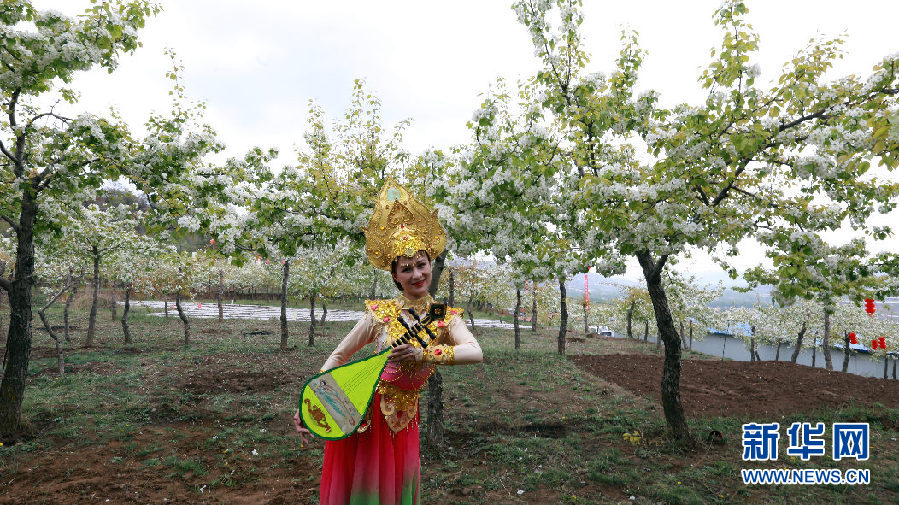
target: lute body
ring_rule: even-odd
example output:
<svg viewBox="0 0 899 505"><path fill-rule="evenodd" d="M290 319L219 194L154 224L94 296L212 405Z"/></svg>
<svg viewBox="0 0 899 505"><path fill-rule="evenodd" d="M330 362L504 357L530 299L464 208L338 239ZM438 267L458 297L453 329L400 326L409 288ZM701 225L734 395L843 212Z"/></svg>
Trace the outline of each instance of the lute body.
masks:
<svg viewBox="0 0 899 505"><path fill-rule="evenodd" d="M361 425L373 398L381 376L388 362L388 357L394 347L415 340L424 348L437 338L427 326L431 321L444 318L446 305L434 303L425 319L420 321L414 311L409 311L417 321L411 326L400 318L399 320L407 330L405 335L391 344L388 348L372 356L322 372L311 377L305 384L302 391L299 408L303 422L311 433L326 440L339 440L352 435Z"/></svg>

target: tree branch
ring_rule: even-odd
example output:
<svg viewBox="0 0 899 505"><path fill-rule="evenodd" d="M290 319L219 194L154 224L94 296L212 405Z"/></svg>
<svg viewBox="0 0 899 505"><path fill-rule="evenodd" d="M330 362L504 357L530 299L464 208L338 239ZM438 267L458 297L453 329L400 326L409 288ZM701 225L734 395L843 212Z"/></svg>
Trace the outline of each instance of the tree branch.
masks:
<svg viewBox="0 0 899 505"><path fill-rule="evenodd" d="M0 151L12 161L15 162L16 160L12 153L10 153L2 141L1 139L0 142Z"/></svg>
<svg viewBox="0 0 899 505"><path fill-rule="evenodd" d="M53 112L51 107L51 111L39 114L33 117L27 122L24 131L26 135L31 128L34 122L44 117L53 117L59 120L65 122L69 122L73 119L61 116Z"/></svg>
<svg viewBox="0 0 899 505"><path fill-rule="evenodd" d="M0 287L8 292L11 291L11 282L7 278L3 277L6 267L6 261L0 261Z"/></svg>
<svg viewBox="0 0 899 505"><path fill-rule="evenodd" d="M748 196L754 198L758 199L760 197L758 195L735 186L732 186L731 190L732 189L735 191Z"/></svg>
<svg viewBox="0 0 899 505"><path fill-rule="evenodd" d="M668 258L668 254L663 254L660 258L655 264L653 271L654 276L660 276Z"/></svg>
<svg viewBox="0 0 899 505"><path fill-rule="evenodd" d="M2 219L5 221L17 232L19 231L19 227L18 223L14 222L11 218L5 215L0 215L0 219Z"/></svg>

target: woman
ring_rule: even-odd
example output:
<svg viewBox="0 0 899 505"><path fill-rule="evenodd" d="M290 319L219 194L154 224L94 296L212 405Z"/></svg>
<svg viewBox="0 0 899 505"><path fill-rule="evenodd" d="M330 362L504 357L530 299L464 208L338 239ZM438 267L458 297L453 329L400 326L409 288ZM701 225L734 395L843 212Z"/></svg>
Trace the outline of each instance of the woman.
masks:
<svg viewBox="0 0 899 505"><path fill-rule="evenodd" d="M420 480L418 395L437 364L464 364L481 362L483 358L479 345L465 325L461 309L448 308L444 319L429 324L438 339L423 349L417 342L398 346L392 350L366 417L356 433L345 439L326 442L320 490L320 505L404 505L417 503ZM380 352L407 332L398 318L412 321L410 307L418 314L425 315L434 301L428 293L431 282L431 260L443 251L446 241L445 232L437 220L436 213L410 196L406 190L391 180L382 189L374 213L365 231L367 256L375 267L390 271L397 287L403 293L395 299L367 301L365 315L333 352L323 366L322 371L347 363L352 355L366 344L375 343L375 353ZM297 410L294 423L304 442L309 431L303 427Z"/></svg>

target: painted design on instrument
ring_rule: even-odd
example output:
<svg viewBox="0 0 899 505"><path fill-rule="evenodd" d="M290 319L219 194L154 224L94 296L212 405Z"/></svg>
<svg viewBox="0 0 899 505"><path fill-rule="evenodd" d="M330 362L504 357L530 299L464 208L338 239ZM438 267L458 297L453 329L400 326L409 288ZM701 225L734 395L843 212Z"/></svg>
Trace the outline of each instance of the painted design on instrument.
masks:
<svg viewBox="0 0 899 505"><path fill-rule="evenodd" d="M332 375L328 374L324 374L310 383L310 387L328 412L335 421L342 432L349 433L360 423L362 416L356 408L343 390L337 383Z"/></svg>
<svg viewBox="0 0 899 505"><path fill-rule="evenodd" d="M331 431L331 426L327 423L325 414L318 406L311 404L309 399L307 397L304 401L306 405L307 410L314 421L327 432Z"/></svg>

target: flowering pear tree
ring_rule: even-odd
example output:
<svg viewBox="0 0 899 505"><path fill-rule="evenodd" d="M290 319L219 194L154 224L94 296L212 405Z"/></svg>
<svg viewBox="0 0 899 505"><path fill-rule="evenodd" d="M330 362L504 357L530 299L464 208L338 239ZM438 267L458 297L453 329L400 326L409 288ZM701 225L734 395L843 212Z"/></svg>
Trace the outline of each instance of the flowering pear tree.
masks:
<svg viewBox="0 0 899 505"><path fill-rule="evenodd" d="M63 225L63 234L69 242L69 247L73 252L89 261L92 267L92 301L84 347L91 347L94 342L101 276L101 264L106 266L112 253L128 247L133 247L137 239L137 226L141 217L135 209L125 206L119 206L102 209L93 204L87 208L81 209L78 216Z"/></svg>
<svg viewBox="0 0 899 505"><path fill-rule="evenodd" d="M896 378L896 355L899 348L899 325L893 319L882 317L870 317L869 327L872 331L869 341L867 337L865 344L871 351L870 359L874 360L883 359L883 380L888 378L889 363L892 357L894 364L893 378Z"/></svg>
<svg viewBox="0 0 899 505"><path fill-rule="evenodd" d="M438 172L450 183L430 188L429 193L448 216L447 224L457 252L466 256L481 251L490 253L500 263L509 265L515 274L516 290L521 290L526 280L541 282L552 279L558 282L561 311L558 351L564 353L568 317L565 288L566 278L579 271L586 271L595 259L581 254L572 225L577 219L567 191L570 182L561 179L562 150L540 107L531 104L538 101L535 87L530 84L520 86L517 103L509 93L503 81L499 81L496 89L487 96L468 124L473 134L473 145L462 152L460 162L439 167Z"/></svg>
<svg viewBox="0 0 899 505"><path fill-rule="evenodd" d="M719 313L719 322L723 322L722 327L736 338L742 340L749 345L750 357L750 361L761 361L757 351L757 333L764 316L758 307L732 307L724 310Z"/></svg>
<svg viewBox="0 0 899 505"><path fill-rule="evenodd" d="M709 304L720 297L724 290L723 284L700 286L696 281L695 276L685 276L670 268L666 273L665 285L669 298L669 305L673 318L680 323L680 334L683 345L691 347L694 334L693 328L695 323L703 329L700 333L700 340L707 329L711 325L712 321L709 315ZM687 329L689 334L689 342L687 342Z"/></svg>
<svg viewBox="0 0 899 505"><path fill-rule="evenodd" d="M772 304L766 305L756 304L755 309L761 313L756 321L755 339L776 347L775 356L775 361L780 361L781 348L785 345L791 343L796 336L799 330L798 328L793 328L792 322L789 316L790 312L779 306Z"/></svg>
<svg viewBox="0 0 899 505"><path fill-rule="evenodd" d="M580 46L580 1L521 0L514 6L520 20L529 30L544 67L536 76L548 94L542 109L563 126L573 148L566 158L569 173L579 179L578 191L572 194L587 228L592 228L604 248L611 239L621 254L636 256L645 277L666 352L660 397L671 434L688 445L694 444L684 417L679 388L681 347L668 302L662 275L669 260L694 248L720 253L721 260L737 254L740 241L768 228L834 229L889 202L895 192L891 186L857 184L876 156L887 169L898 165L899 128L890 128L896 120L895 102L899 87L896 57L885 58L866 79L853 76L826 82L823 76L839 53L840 40L815 40L786 65L775 83L765 88L758 83L759 67L750 62L758 47L758 37L746 20L747 9L742 1L728 0L714 13L715 24L722 29L722 41L699 81L708 96L703 103L662 108L654 91L636 97L633 90L643 57L633 37L625 35L625 44L612 75L583 75L588 58ZM556 29L549 20L555 2L561 23ZM585 250L591 250L589 235L581 243Z"/></svg>
<svg viewBox="0 0 899 505"><path fill-rule="evenodd" d="M800 297L814 300L822 305L823 317L822 351L824 355L826 369L833 370L830 350L831 320L838 304L845 296L857 304L874 293L885 295L895 293L889 283L895 272L891 271L891 254L873 256L869 254L864 238L855 238L842 245L830 245L818 234L806 231L785 229L764 230L759 235L760 241L769 245L766 255L772 260L773 269L757 267L744 273L744 277L752 284L764 283L774 286L773 297L780 301L794 297ZM890 231L887 227L871 230L877 235L872 238L883 237ZM883 210L891 209L893 205L887 204ZM872 182L854 184L875 184L876 180Z"/></svg>
<svg viewBox="0 0 899 505"><path fill-rule="evenodd" d="M171 249L167 253L155 255L145 271L148 278L141 280L142 284L152 290L153 294L166 296L170 294L174 294L177 313L183 325L183 341L185 346L189 346L191 341L191 330L190 321L183 309L183 301L192 297L199 292L205 292L214 281L215 275L213 271L211 258L203 254L181 252Z"/></svg>
<svg viewBox="0 0 899 505"><path fill-rule="evenodd" d="M134 235L127 238L122 245L111 253L108 259L105 278L121 284L124 290L124 303L122 315L120 320L125 344L132 344L132 338L128 318L130 311L132 294L153 294L153 286L150 280L153 273L148 270L155 266L155 258L166 253L165 247L152 237L144 235Z"/></svg>
<svg viewBox="0 0 899 505"><path fill-rule="evenodd" d="M851 344L864 344L866 337L869 342L878 336L877 320L864 312L860 303L839 303L834 309L831 319L831 329L842 336L844 357L842 367L842 372L848 372Z"/></svg>
<svg viewBox="0 0 899 505"><path fill-rule="evenodd" d="M308 298L310 302L310 324L307 345L314 346L315 316L315 300L323 294L333 294L348 271L359 267L360 259L365 257L363 251L358 248L351 248L349 241L343 240L336 247L322 244L307 247L298 251L296 257L292 261L296 264L298 275L293 277L289 286L289 292L301 298Z"/></svg>
<svg viewBox="0 0 899 505"><path fill-rule="evenodd" d="M54 342L57 355L57 368L60 376L64 374L65 364L62 341L48 320L46 312L63 294L74 291L74 288L82 282L86 269L86 262L73 251L68 240L61 240L48 243L41 243L35 252L36 272L40 280L40 288L47 301L43 307L38 310L38 314L49 336ZM69 334L69 305L68 300L64 309L64 338L67 343L71 342Z"/></svg>
<svg viewBox="0 0 899 505"><path fill-rule="evenodd" d="M654 323L654 318L652 306L648 291L644 288L633 286L619 286L619 290L622 294L616 300L620 311L625 313L625 323L626 333L628 338L633 338L633 321L644 321L644 341L648 341L649 326Z"/></svg>
<svg viewBox="0 0 899 505"><path fill-rule="evenodd" d="M134 51L139 45L137 32L158 9L146 1L112 1L95 4L79 17L68 17L57 12L36 10L28 0L17 0L0 4L2 39L0 53L0 86L4 120L0 124L0 152L5 161L0 167L0 218L11 227L16 238L14 277L0 279L0 287L9 294L11 313L7 344L9 357L0 386L0 433L11 433L19 429L32 331L31 295L34 284L34 235L54 227L41 208L52 200L58 203L77 201L86 188L99 186L103 179L115 179L120 174L129 139L126 129L116 118L107 119L85 114L75 117L68 116L54 106L41 106L58 98L72 104L77 98L73 90L56 86L70 82L76 73L96 68L115 69L121 53Z"/></svg>

